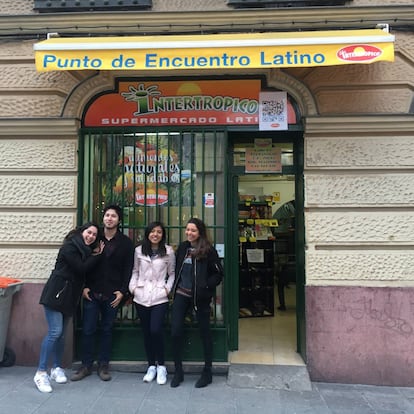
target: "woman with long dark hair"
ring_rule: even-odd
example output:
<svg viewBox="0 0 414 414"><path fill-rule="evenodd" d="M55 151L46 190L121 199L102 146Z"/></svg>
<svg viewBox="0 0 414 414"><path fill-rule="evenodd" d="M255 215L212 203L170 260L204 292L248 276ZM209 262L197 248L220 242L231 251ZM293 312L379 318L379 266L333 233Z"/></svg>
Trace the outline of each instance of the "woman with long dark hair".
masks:
<svg viewBox="0 0 414 414"><path fill-rule="evenodd" d="M134 303L141 322L148 365L147 371L143 378L143 382L151 382L156 378L158 385L164 385L167 381L167 371L165 366L164 345L164 326L165 318L168 308L169 296L175 277L175 255L172 247L166 244L166 232L162 223L157 221L149 224L146 228L143 243L135 249L134 265L129 285L129 289L134 298Z"/></svg>
<svg viewBox="0 0 414 414"><path fill-rule="evenodd" d="M204 368L200 377L194 386L201 389L212 382L212 362L213 346L210 328L210 304L215 292L216 287L221 283L223 276L223 269L217 251L209 240L205 223L198 218L191 218L187 223L185 231L187 240L180 243L176 255L176 278L173 289L173 300L171 314L171 324L172 346L175 368L175 373L170 385L174 388L180 385L184 378L182 363L182 354L184 323L187 312L193 307L196 314L204 353Z"/></svg>

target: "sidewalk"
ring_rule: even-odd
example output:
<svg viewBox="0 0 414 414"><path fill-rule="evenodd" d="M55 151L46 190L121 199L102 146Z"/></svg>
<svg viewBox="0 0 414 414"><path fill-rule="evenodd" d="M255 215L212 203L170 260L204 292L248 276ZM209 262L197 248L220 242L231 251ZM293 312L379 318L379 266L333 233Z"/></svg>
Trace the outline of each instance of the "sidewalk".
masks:
<svg viewBox="0 0 414 414"><path fill-rule="evenodd" d="M414 388L382 387L359 385L312 383L309 391L298 391L281 389L245 388L229 384L227 375L215 375L212 384L203 389L193 388L198 375L187 374L183 383L177 388L173 389L169 385L159 386L155 382L148 384L142 383L142 373L112 371L113 379L108 382L102 382L95 373L79 382L69 382L63 385L53 384L54 392L42 395L36 388L33 381L35 368L15 366L7 368L0 368L0 413L27 414L95 413L150 414L160 413L165 414L310 414L403 414L414 414Z"/></svg>

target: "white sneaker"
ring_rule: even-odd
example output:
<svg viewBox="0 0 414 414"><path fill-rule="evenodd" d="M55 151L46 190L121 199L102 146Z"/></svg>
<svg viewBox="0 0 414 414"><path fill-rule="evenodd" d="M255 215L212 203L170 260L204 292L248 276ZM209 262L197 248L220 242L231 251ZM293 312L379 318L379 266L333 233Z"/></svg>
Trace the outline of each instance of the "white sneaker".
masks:
<svg viewBox="0 0 414 414"><path fill-rule="evenodd" d="M151 367L150 365L144 377L143 378L143 382L148 382L146 383L152 382L155 378L157 374L157 370L155 366L153 364Z"/></svg>
<svg viewBox="0 0 414 414"><path fill-rule="evenodd" d="M51 369L51 373L50 378L56 382L56 383L63 384L67 382L67 378L63 369L59 367L57 367Z"/></svg>
<svg viewBox="0 0 414 414"><path fill-rule="evenodd" d="M52 388L50 384L49 378L47 374L47 373L40 372L42 373L37 372L34 377L34 381L39 391L43 393L48 393L52 392Z"/></svg>
<svg viewBox="0 0 414 414"><path fill-rule="evenodd" d="M159 385L163 385L166 384L167 380L167 371L166 367L161 365L162 366L157 366L157 382Z"/></svg>

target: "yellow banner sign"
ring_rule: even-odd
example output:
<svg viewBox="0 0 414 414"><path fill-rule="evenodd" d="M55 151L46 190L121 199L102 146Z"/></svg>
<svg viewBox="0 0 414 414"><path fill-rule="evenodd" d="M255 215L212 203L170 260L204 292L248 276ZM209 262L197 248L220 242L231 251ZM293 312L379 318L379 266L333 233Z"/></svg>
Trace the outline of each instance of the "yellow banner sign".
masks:
<svg viewBox="0 0 414 414"><path fill-rule="evenodd" d="M51 38L34 45L37 71L76 70L175 70L198 69L278 68L295 67L309 67L354 64L367 64L379 61L394 61L394 36L380 29L364 30L253 34L240 34L181 36L118 37L86 38Z"/></svg>

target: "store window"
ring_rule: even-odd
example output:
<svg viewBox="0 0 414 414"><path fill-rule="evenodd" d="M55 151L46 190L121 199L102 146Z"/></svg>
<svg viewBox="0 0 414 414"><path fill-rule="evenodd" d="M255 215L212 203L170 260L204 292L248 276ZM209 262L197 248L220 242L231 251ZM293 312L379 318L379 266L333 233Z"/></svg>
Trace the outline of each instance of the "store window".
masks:
<svg viewBox="0 0 414 414"><path fill-rule="evenodd" d="M112 133L85 130L82 137L83 143L83 159L82 221L93 219L100 223L104 206L113 203L120 205L124 212L122 231L130 237L137 246L142 239L146 225L155 220L162 221L166 227L168 243L175 247L185 238L184 231L188 219L195 216L204 220L207 225L210 237L220 251L224 252L225 154L225 135L223 131L170 131L145 132L127 131ZM212 323L223 323L223 317L221 313L221 285L217 292L218 310L214 302L212 309ZM138 322L132 308L124 310L119 319L123 323Z"/></svg>

